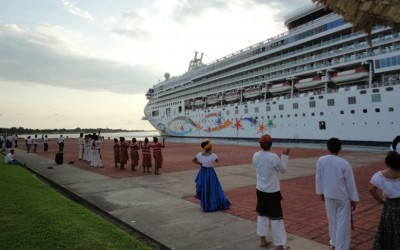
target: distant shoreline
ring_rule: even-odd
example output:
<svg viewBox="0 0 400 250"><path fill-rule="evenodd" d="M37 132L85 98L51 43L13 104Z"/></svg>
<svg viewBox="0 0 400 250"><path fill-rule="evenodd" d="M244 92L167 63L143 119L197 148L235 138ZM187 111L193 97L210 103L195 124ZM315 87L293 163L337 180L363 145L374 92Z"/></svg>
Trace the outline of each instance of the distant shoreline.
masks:
<svg viewBox="0 0 400 250"><path fill-rule="evenodd" d="M124 133L149 132L153 132L158 130L137 130L115 129L105 129L99 128L67 129L42 129L18 128L13 127L11 128L0 128L0 134L4 134L6 133L9 135L22 134L20 135L27 134L36 134L40 135L51 134L77 134L84 133L82 134L103 133Z"/></svg>

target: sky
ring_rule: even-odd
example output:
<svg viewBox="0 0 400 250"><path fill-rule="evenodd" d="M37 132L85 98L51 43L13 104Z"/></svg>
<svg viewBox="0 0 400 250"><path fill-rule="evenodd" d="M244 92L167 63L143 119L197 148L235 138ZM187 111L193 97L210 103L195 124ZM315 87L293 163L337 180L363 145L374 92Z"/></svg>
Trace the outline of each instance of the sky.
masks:
<svg viewBox="0 0 400 250"><path fill-rule="evenodd" d="M148 122L142 119L147 101L145 97L146 91L162 80L167 72L172 76L180 75L186 72L195 51L204 53L203 63L207 63L267 39L285 32L284 16L296 10L312 3L311 0L111 0L0 0L0 128L20 127L38 129L109 128L113 129L146 130L154 129Z"/></svg>

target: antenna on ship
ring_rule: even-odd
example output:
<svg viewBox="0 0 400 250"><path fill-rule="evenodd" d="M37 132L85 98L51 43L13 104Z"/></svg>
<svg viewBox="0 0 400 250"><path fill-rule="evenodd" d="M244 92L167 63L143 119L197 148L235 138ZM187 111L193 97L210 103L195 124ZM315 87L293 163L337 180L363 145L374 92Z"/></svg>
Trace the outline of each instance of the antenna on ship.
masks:
<svg viewBox="0 0 400 250"><path fill-rule="evenodd" d="M190 63L188 70L190 71L191 70L198 66L200 66L202 63L202 59L204 54L203 52L199 52L195 51L195 54L194 59L191 60ZM199 56L198 58L198 54L200 54Z"/></svg>

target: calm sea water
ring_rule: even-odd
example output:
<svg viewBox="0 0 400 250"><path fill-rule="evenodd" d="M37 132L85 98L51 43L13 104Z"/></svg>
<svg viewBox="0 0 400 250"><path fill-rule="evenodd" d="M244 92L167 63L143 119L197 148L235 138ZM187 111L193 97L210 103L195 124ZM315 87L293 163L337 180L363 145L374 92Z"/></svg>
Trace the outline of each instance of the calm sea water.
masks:
<svg viewBox="0 0 400 250"><path fill-rule="evenodd" d="M133 132L109 133L100 133L106 139L110 138L110 139L122 137L125 137L126 140L130 140L133 138L143 141L146 136L151 142L153 137L157 137L161 140L160 135L158 131L154 130L154 131ZM238 139L211 139L214 144L236 145L247 146L258 146L258 142L254 139L250 140ZM305 143L301 142L295 143L290 143L274 142L273 146L280 147L301 148L305 148L326 149L326 145L322 143ZM347 145L343 145L341 149L346 150L373 151L388 151L389 145L387 147L377 146L367 146ZM202 139L198 138L167 137L164 137L166 141L174 142L191 143L201 143ZM74 138L78 138L80 134L63 134L64 137ZM48 137L51 138L58 138L60 134L49 134ZM29 135L20 135L18 136L24 138ZM42 134L37 137L41 138ZM31 137L34 135L30 135Z"/></svg>

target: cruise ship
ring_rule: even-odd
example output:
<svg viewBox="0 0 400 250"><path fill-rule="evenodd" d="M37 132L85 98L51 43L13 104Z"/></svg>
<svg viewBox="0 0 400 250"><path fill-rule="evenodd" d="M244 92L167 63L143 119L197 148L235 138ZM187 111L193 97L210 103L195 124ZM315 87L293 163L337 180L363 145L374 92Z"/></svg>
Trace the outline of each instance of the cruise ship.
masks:
<svg viewBox="0 0 400 250"><path fill-rule="evenodd" d="M180 76L172 76L165 72L164 79L147 91L146 96L148 100L144 110L144 117L159 131L162 136L237 139L255 139L266 133L270 134L274 140L290 142L312 142L325 141L333 136L347 143L363 145L388 145L400 131L400 32L389 27L381 26L374 26L369 38L364 32L352 32L352 25L320 4L310 4L295 12L291 13L285 17L286 32L206 64L202 62L203 53L197 52L189 64L188 71Z"/></svg>

